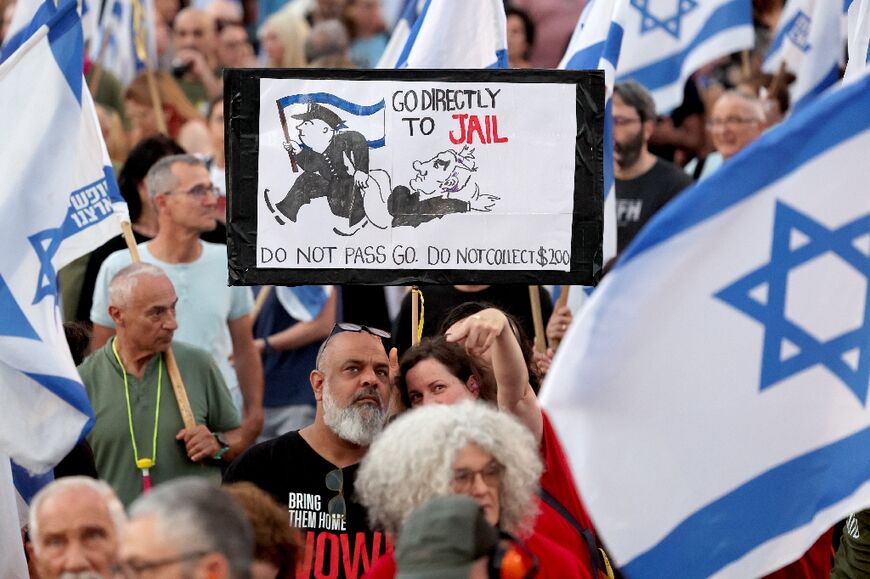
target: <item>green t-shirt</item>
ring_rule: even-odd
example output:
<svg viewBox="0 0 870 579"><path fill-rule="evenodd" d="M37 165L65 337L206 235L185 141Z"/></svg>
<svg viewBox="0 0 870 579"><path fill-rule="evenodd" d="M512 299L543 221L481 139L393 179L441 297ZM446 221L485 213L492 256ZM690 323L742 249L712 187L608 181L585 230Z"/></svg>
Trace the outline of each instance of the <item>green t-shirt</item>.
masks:
<svg viewBox="0 0 870 579"><path fill-rule="evenodd" d="M94 411L96 423L86 438L93 449L98 475L112 486L126 507L142 492L142 475L135 465L125 398L124 375L113 353L111 341L84 360L78 369ZM175 341L172 346L196 422L207 426L213 432L220 433L239 427L239 417L220 372L206 351ZM184 427L164 362L162 371L157 443L156 464L149 472L154 485L182 476L206 476L220 481L220 470L217 465L189 460L183 442L175 439L177 433ZM155 356L148 364L141 379L127 375L134 430L140 458L151 457L160 356Z"/></svg>

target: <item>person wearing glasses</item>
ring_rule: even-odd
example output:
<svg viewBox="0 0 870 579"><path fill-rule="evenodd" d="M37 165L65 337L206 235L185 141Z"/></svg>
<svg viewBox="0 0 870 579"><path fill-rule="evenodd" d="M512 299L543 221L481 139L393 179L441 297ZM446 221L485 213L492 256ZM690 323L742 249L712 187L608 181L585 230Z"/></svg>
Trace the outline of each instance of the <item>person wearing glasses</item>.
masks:
<svg viewBox="0 0 870 579"><path fill-rule="evenodd" d="M648 148L648 142L655 128L656 118L655 102L648 90L634 80L616 83L612 100L613 150L617 223L617 249L621 252L653 215L682 190L693 182L677 165L651 154Z"/></svg>
<svg viewBox="0 0 870 579"><path fill-rule="evenodd" d="M254 443L263 426L263 377L261 359L254 345L250 312L253 307L251 288L226 285L227 265L226 247L200 240L200 234L216 227L215 209L217 197L204 162L191 155L172 155L159 160L149 169L145 180L150 200L157 207L158 233L152 240L138 245L141 261L159 266L172 282L178 297L177 339L210 352L222 375L242 420L237 440L229 440L231 446L247 447ZM113 276L132 261L127 250L114 253L103 262L95 285L91 317L93 324L92 349L97 349L107 342L115 332L114 323L108 312L108 285Z"/></svg>
<svg viewBox="0 0 870 579"><path fill-rule="evenodd" d="M41 579L59 579L63 577L87 577L113 579L112 567L116 562L118 552L119 538L127 519L123 506L109 485L104 482L81 476L73 476L59 479L47 485L35 495L30 505L29 516L29 538L28 551Z"/></svg>
<svg viewBox="0 0 870 579"><path fill-rule="evenodd" d="M255 547L254 533L242 508L223 490L205 480L197 478L181 478L156 488L133 503L130 508L130 518L121 537L117 564L113 566L114 577L121 579L159 578L164 579L206 578L213 579L250 579Z"/></svg>
<svg viewBox="0 0 870 579"><path fill-rule="evenodd" d="M686 165L685 171L700 180L715 172L724 162L742 150L760 136L767 126L767 119L764 104L759 98L740 90L730 90L723 93L715 102L707 126L715 150L704 157L694 159Z"/></svg>
<svg viewBox="0 0 870 579"><path fill-rule="evenodd" d="M357 492L371 519L391 533L400 545L405 539L404 524L413 511L431 499L457 494L471 497L481 506L486 522L503 532L520 538L540 563L540 573L532 577L548 577L564 579L593 577L569 551L550 538L533 531L537 512L536 494L543 467L533 435L518 419L483 402L468 400L457 404L431 404L401 415L375 440L363 461L357 479ZM374 579L395 578L396 564L392 555L379 561L368 576Z"/></svg>
<svg viewBox="0 0 870 579"><path fill-rule="evenodd" d="M355 484L359 464L374 439L381 431L389 416L391 392L391 364L382 340L391 336L383 330L355 324L341 323L336 325L321 346L309 378L316 402L314 423L297 431L293 431L250 448L231 464L224 475L224 483L249 481L266 491L289 510L290 523L305 534L306 553L296 577L330 577L353 578L362 576L372 563L389 551L386 535L370 526L364 508L356 501Z"/></svg>

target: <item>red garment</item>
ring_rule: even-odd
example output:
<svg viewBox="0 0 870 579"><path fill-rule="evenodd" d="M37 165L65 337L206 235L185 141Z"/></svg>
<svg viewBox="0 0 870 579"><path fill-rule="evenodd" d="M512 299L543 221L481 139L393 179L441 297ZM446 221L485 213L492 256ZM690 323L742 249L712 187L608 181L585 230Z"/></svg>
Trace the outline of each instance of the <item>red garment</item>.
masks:
<svg viewBox="0 0 870 579"><path fill-rule="evenodd" d="M764 579L805 579L828 578L832 567L832 538L833 530L831 529L822 535L810 549L806 551L800 559L779 570L764 577Z"/></svg>
<svg viewBox="0 0 870 579"><path fill-rule="evenodd" d="M526 547L536 556L539 565L538 579L591 579L591 575L585 568L581 569L574 555L547 537L535 534L525 542ZM391 552L378 558L363 576L363 579L394 579L397 573L397 567L394 557L395 553Z"/></svg>
<svg viewBox="0 0 870 579"><path fill-rule="evenodd" d="M540 452L544 467L540 482L541 489L557 500L568 513L584 528L594 532L591 521L580 498L564 452L553 427L546 414L542 410L543 428ZM592 566L586 542L575 526L568 522L564 516L543 500L538 501L540 513L534 527L534 532L547 537L574 555L579 566L591 575Z"/></svg>

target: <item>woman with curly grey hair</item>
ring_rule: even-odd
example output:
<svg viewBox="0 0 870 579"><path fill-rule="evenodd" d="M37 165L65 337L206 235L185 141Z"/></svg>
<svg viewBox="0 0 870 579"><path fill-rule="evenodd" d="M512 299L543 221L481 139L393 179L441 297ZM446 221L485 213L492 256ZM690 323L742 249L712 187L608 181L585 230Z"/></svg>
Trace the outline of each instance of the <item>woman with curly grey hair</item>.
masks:
<svg viewBox="0 0 870 579"><path fill-rule="evenodd" d="M399 390L405 403L414 409L434 405L453 405L466 400L483 400L520 421L534 437L545 466L540 482L540 514L535 523L535 533L546 535L574 554L576 565L594 575L607 565L599 556L592 524L579 497L563 450L554 429L537 401L536 390L537 378L535 374L531 347L513 317L500 310L481 303L466 303L455 308L447 316L442 327L445 336L426 339L406 351L401 360L398 381Z"/></svg>
<svg viewBox="0 0 870 579"><path fill-rule="evenodd" d="M533 532L537 511L536 494L543 467L533 435L515 418L481 402L465 401L454 405L432 405L402 415L386 428L371 446L362 463L356 479L356 494L368 511L373 524L382 526L395 536L401 534L401 526L410 513L433 498L453 494L463 494L474 498L482 507L486 520L501 531L526 538L528 547L541 563L538 577L592 577L575 566L576 558L549 538ZM376 579L395 576L395 562L390 558L380 558L365 576Z"/></svg>

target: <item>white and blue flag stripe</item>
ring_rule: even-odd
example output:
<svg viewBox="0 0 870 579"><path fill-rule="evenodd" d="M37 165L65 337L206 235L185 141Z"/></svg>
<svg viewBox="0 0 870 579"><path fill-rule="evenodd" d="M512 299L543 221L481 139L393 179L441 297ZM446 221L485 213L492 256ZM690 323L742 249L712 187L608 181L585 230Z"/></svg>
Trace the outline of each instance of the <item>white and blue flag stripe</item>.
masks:
<svg viewBox="0 0 870 579"><path fill-rule="evenodd" d="M426 0L419 12L402 49L392 68L507 68L507 57L506 20L503 1L499 0ZM410 16L413 5L406 7ZM383 59L384 67L389 67Z"/></svg>
<svg viewBox="0 0 870 579"><path fill-rule="evenodd" d="M542 400L564 441L587 506L601 536L628 577L669 577L677 568L681 577L747 577L764 575L796 559L839 519L870 504L870 463L864 451L870 438L870 198L865 191L870 172L864 160L870 141L870 75L823 96L751 144L710 177L686 191L651 219L596 291L564 341L542 390Z"/></svg>
<svg viewBox="0 0 870 579"><path fill-rule="evenodd" d="M782 66L797 77L789 89L792 102L792 111L797 111L839 81L846 39L845 36L845 12L849 1L831 0L790 0L786 4L769 50L762 67L763 71L776 75Z"/></svg>

